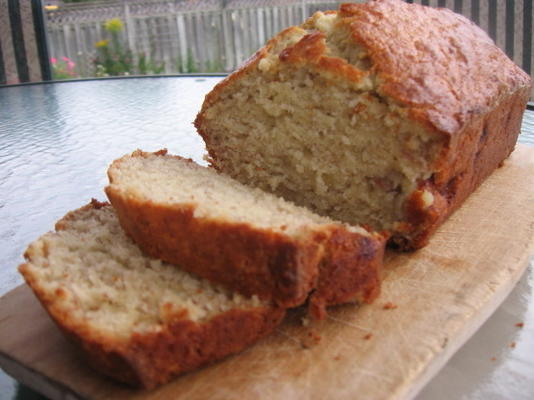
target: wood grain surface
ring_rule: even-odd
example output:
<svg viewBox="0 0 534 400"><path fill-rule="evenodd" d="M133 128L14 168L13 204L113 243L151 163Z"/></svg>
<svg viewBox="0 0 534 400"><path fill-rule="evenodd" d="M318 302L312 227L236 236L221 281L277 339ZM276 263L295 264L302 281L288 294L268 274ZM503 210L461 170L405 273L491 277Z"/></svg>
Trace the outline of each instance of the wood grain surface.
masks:
<svg viewBox="0 0 534 400"><path fill-rule="evenodd" d="M397 399L413 397L492 313L512 289L526 268L529 258L534 252L534 147L519 146L504 166L495 172L439 230L426 248L410 254L388 253L382 293L374 304L359 307L350 305L332 309L327 320L315 326L303 327L300 322L302 311L292 311L284 323L275 333L244 352L196 372L185 375L152 392L136 391L114 383L88 369L79 359L75 351L59 332L26 286L16 288L0 299L0 366L17 379L52 398L130 399L329 399Z"/></svg>

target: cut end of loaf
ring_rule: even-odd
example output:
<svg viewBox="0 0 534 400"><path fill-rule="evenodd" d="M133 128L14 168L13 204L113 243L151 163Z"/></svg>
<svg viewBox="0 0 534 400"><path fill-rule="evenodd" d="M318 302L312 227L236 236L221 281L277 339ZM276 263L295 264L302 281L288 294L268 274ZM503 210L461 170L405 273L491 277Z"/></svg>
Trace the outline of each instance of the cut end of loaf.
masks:
<svg viewBox="0 0 534 400"><path fill-rule="evenodd" d="M208 97L196 121L196 126L206 142L214 166L240 181L274 193L321 214L353 224L367 223L377 230L392 229L395 223L403 218L403 204L419 182L430 178L444 136L407 118L409 111L380 93L377 75L368 53L353 40L349 24L336 14L317 13L300 27L289 28L274 39L259 54L256 61L234 80L229 79L221 84L216 96Z"/></svg>

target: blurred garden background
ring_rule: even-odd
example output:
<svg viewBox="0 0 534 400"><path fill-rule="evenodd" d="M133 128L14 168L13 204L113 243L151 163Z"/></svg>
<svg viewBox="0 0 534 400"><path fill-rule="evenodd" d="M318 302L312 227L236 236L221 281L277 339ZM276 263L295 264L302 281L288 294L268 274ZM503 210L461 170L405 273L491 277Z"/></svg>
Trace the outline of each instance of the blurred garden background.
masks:
<svg viewBox="0 0 534 400"><path fill-rule="evenodd" d="M229 72L235 69L276 33L289 26L298 24L318 10L337 9L342 1L328 0L43 0L48 49L54 79L132 75L190 73ZM533 74L533 0L405 0L411 2L438 7L447 7L466 16L482 27L514 61L529 73Z"/></svg>
<svg viewBox="0 0 534 400"><path fill-rule="evenodd" d="M54 79L61 79L81 77L208 72L228 72L233 70L260 47L272 36L286 27L298 24L318 10L336 9L340 2L328 0L125 0L73 0L44 2L49 51Z"/></svg>

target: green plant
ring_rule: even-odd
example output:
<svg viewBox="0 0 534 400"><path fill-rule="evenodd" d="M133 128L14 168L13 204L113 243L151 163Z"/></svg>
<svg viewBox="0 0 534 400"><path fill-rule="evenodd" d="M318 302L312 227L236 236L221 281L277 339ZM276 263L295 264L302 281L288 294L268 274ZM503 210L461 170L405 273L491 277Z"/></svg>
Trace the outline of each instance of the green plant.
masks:
<svg viewBox="0 0 534 400"><path fill-rule="evenodd" d="M219 72L224 72L224 70L222 64L220 60L210 60L206 63L206 67L204 72L214 72L212 73Z"/></svg>
<svg viewBox="0 0 534 400"><path fill-rule="evenodd" d="M104 28L110 35L111 39L104 39L94 43L97 50L97 55L94 61L95 71L95 75L99 77L106 76L115 76L135 74L159 74L163 72L165 67L164 63L157 63L151 60L150 61L144 52L138 53L137 64L134 60L132 51L126 46L124 46L120 38L120 33L124 28L123 22L118 17L105 21Z"/></svg>
<svg viewBox="0 0 534 400"><path fill-rule="evenodd" d="M195 61L191 50L189 48L188 51L185 65L185 68L182 62L182 58L178 57L176 61L176 70L180 73L192 73L199 72L199 69L196 62Z"/></svg>
<svg viewBox="0 0 534 400"><path fill-rule="evenodd" d="M138 58L137 69L139 74L143 75L150 74L161 74L164 70L165 66L164 63L157 63L153 61L148 59L144 53L139 53Z"/></svg>
<svg viewBox="0 0 534 400"><path fill-rule="evenodd" d="M97 50L97 55L94 61L96 76L111 76L128 75L133 72L133 59L131 51L122 45L119 35L123 29L124 25L120 19L116 18L105 21L104 29L111 34L111 44L109 39L100 40L94 44Z"/></svg>
<svg viewBox="0 0 534 400"><path fill-rule="evenodd" d="M97 56L94 61L95 67L97 71L97 76L112 76L127 75L131 73L133 68L133 60L131 52L129 49L123 49L118 40L113 40L111 47L108 40L101 40L94 45L97 47Z"/></svg>

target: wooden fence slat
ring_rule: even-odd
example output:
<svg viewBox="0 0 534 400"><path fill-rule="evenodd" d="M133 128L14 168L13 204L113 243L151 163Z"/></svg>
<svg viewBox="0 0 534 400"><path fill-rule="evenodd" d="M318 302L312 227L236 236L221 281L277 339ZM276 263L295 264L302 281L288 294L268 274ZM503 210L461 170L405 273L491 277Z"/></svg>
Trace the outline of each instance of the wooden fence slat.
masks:
<svg viewBox="0 0 534 400"><path fill-rule="evenodd" d="M496 40L497 32L497 0L488 0L488 32L492 39Z"/></svg>
<svg viewBox="0 0 534 400"><path fill-rule="evenodd" d="M255 33L256 27L254 22L255 20L252 13L252 8L248 8L244 14L244 19L242 23L243 34L245 38L244 55L244 59L248 59L253 51L253 47L257 49L257 38L255 38Z"/></svg>
<svg viewBox="0 0 534 400"><path fill-rule="evenodd" d="M158 27L159 27L159 17L152 17L147 20L150 28L149 32L150 54L150 61L161 60L161 54L160 45L161 41L154 39L159 37Z"/></svg>
<svg viewBox="0 0 534 400"><path fill-rule="evenodd" d="M203 33L201 24L199 20L201 15L196 14L191 14L192 27L193 29L195 42L195 46L197 49L197 54L196 58L198 61L200 70L204 70L206 66L205 45L203 38Z"/></svg>
<svg viewBox="0 0 534 400"><path fill-rule="evenodd" d="M250 42L247 51L247 58L254 53L255 50L259 48L260 44L259 36L258 32L257 15L257 11L253 8L249 8L248 13L248 30L250 34Z"/></svg>
<svg viewBox="0 0 534 400"><path fill-rule="evenodd" d="M511 57L517 64L521 65L522 53L522 47L521 45L523 41L523 18L522 20L523 12L523 0L515 0L513 9L512 13L514 20L514 34L513 32L514 39L512 43L512 51L513 57Z"/></svg>
<svg viewBox="0 0 534 400"><path fill-rule="evenodd" d="M496 44L504 51L506 52L506 1L508 0L502 1L497 1L497 30L496 34L497 40L495 40Z"/></svg>
<svg viewBox="0 0 534 400"><path fill-rule="evenodd" d="M221 14L222 23L223 31L223 40L224 44L223 49L223 61L225 70L228 71L232 70L233 65L234 53L233 40L233 36L231 33L231 16L228 10L224 9Z"/></svg>
<svg viewBox="0 0 534 400"><path fill-rule="evenodd" d="M272 10L272 20L273 24L272 27L273 33L281 31L280 26L280 21L279 8L275 6Z"/></svg>
<svg viewBox="0 0 534 400"><path fill-rule="evenodd" d="M471 20L475 22L478 26L479 25L480 17L480 7L479 0L471 0L471 7L470 11L471 15Z"/></svg>
<svg viewBox="0 0 534 400"><path fill-rule="evenodd" d="M514 57L514 44L515 16L515 0L506 0L505 9L505 50L509 57L513 59Z"/></svg>
<svg viewBox="0 0 534 400"><path fill-rule="evenodd" d="M96 38L96 30L94 24L86 23L82 27L82 32L83 40L85 44L86 51L83 55L84 65L80 67L86 71L86 76L92 76L94 73L94 67L92 61L96 54L96 50L94 46L94 38Z"/></svg>
<svg viewBox="0 0 534 400"><path fill-rule="evenodd" d="M235 46L235 55L233 67L234 69L244 59L243 54L243 34L240 21L242 16L240 16L241 10L232 10L232 22L238 22L233 24L233 35Z"/></svg>
<svg viewBox="0 0 534 400"><path fill-rule="evenodd" d="M188 60L191 58L195 61L195 71L198 67L198 59L199 61L198 47L196 42L195 37L193 26L194 22L192 19L192 13L189 12L185 14L185 20L186 38L188 38L187 42ZM194 72L193 70L188 72Z"/></svg>
<svg viewBox="0 0 534 400"><path fill-rule="evenodd" d="M303 21L309 17L309 15L307 9L307 4L306 2L302 2L300 8L301 16L300 14L300 19Z"/></svg>
<svg viewBox="0 0 534 400"><path fill-rule="evenodd" d="M136 37L135 32L135 24L132 17L130 13L130 7L128 2L124 2L124 13L125 25L127 36L127 42L129 47L135 55L137 53L137 49L135 37Z"/></svg>
<svg viewBox="0 0 534 400"><path fill-rule="evenodd" d="M179 54L177 50L178 33L176 23L176 19L171 15L166 15L166 22L168 29L168 33L165 44L168 51L165 52L167 59L169 63L165 70L166 73L172 73L176 68L176 63L179 57Z"/></svg>
<svg viewBox="0 0 534 400"><path fill-rule="evenodd" d="M71 36L70 32L71 26L69 25L64 25L62 30L63 32L64 53L66 55L62 57L67 57L67 54L72 55L73 54L70 47L71 41Z"/></svg>
<svg viewBox="0 0 534 400"><path fill-rule="evenodd" d="M209 12L205 12L201 14L202 28L202 39L205 44L205 55L206 63L204 69L208 71L213 68L212 64L212 60L214 60L213 43L212 27L211 26Z"/></svg>
<svg viewBox="0 0 534 400"><path fill-rule="evenodd" d="M204 42L206 62L204 70L209 71L213 68L212 64L212 60L214 59L212 30L210 19L209 12L205 12L201 14L202 28L202 37Z"/></svg>
<svg viewBox="0 0 534 400"><path fill-rule="evenodd" d="M216 48L218 46L217 39L217 31L216 26L212 17L212 12L208 11L204 13L204 32L207 48L208 72L212 72L215 67L216 59L217 55Z"/></svg>
<svg viewBox="0 0 534 400"><path fill-rule="evenodd" d="M273 24L272 9L270 8L265 8L264 11L264 16L265 36L266 40L271 37L273 36Z"/></svg>
<svg viewBox="0 0 534 400"><path fill-rule="evenodd" d="M139 21L139 26L141 34L140 39L141 37L141 45L142 51L147 60L150 56L150 42L149 25L147 19L148 18L141 18L137 21Z"/></svg>
<svg viewBox="0 0 534 400"><path fill-rule="evenodd" d="M77 70L84 75L86 75L85 71L81 70L85 67L82 56L88 52L85 46L85 42L83 41L81 31L81 26L78 24L74 24L75 43L76 53L74 58L72 58L76 64Z"/></svg>
<svg viewBox="0 0 534 400"><path fill-rule="evenodd" d="M171 37L172 27L169 21L169 16L162 16L160 18L162 26L158 26L159 40L155 40L160 43L161 58L162 58L164 65L164 73L170 73L174 70L173 61L173 48L172 43L170 37Z"/></svg>
<svg viewBox="0 0 534 400"><path fill-rule="evenodd" d="M56 53L50 53L51 57L59 59L62 56L66 54L64 47L63 32L61 29L56 29L58 30L54 31L53 37L55 40Z"/></svg>
<svg viewBox="0 0 534 400"><path fill-rule="evenodd" d="M177 28L178 32L178 38L179 48L181 67L181 72L189 72L187 68L187 60L188 54L186 40L186 32L185 28L184 15L178 14L176 17Z"/></svg>
<svg viewBox="0 0 534 400"><path fill-rule="evenodd" d="M214 43L215 48L218 71L224 70L224 52L223 31L222 20L219 16L220 13L216 12L212 12L211 17L214 24L216 28L216 33Z"/></svg>
<svg viewBox="0 0 534 400"><path fill-rule="evenodd" d="M282 30L288 27L289 25L288 16L288 12L287 7L282 7L279 9L281 16L281 29L279 30Z"/></svg>
<svg viewBox="0 0 534 400"><path fill-rule="evenodd" d="M264 19L264 9L259 7L256 11L256 20L258 35L258 41L260 46L264 44L266 40L265 28Z"/></svg>
<svg viewBox="0 0 534 400"><path fill-rule="evenodd" d="M52 58L53 57L57 56L58 52L56 44L57 40L54 36L56 35L56 31L52 31L54 32L48 32L47 41L48 48L49 54Z"/></svg>
<svg viewBox="0 0 534 400"><path fill-rule="evenodd" d="M200 15L196 13L191 14L192 21L192 25L194 37L194 45L197 49L197 58L199 65L199 70L205 70L206 66L206 59L205 52L206 48L205 43L203 39L203 32L201 23L202 21Z"/></svg>
<svg viewBox="0 0 534 400"><path fill-rule="evenodd" d="M294 25L293 20L293 7L292 5L288 5L286 8L287 15L286 26L284 26L284 28Z"/></svg>

